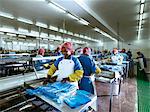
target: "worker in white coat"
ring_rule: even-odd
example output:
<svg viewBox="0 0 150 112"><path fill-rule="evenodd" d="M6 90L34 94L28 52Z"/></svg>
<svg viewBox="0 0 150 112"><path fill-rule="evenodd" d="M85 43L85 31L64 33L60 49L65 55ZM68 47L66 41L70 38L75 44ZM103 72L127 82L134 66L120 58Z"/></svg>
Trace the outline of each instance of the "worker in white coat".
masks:
<svg viewBox="0 0 150 112"><path fill-rule="evenodd" d="M82 78L83 74L83 70L81 65L79 61L76 57L72 56L73 51L73 47L72 43L68 42L64 43L61 47L61 51L63 55L63 56L57 59L54 63L55 64L52 64L48 72L48 81L50 81L52 79L54 81L69 82L74 85L78 88L78 81Z"/></svg>
<svg viewBox="0 0 150 112"><path fill-rule="evenodd" d="M113 51L113 53L111 57L111 61L114 63L118 64L122 64L123 60L123 56L120 54L119 53L117 48L114 48Z"/></svg>

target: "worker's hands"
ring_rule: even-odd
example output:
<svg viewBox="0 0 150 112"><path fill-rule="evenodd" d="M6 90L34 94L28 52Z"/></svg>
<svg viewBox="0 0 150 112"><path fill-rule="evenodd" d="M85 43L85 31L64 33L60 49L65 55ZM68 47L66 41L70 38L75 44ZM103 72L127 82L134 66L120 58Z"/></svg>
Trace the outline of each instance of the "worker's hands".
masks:
<svg viewBox="0 0 150 112"><path fill-rule="evenodd" d="M43 85L46 85L48 82L48 78L46 78L43 83Z"/></svg>
<svg viewBox="0 0 150 112"><path fill-rule="evenodd" d="M48 75L48 77L44 80L43 85L46 85L48 83L52 83L56 82L57 76L52 77Z"/></svg>
<svg viewBox="0 0 150 112"><path fill-rule="evenodd" d="M68 80L69 82L69 77L65 78L64 78L60 81L63 83L67 82Z"/></svg>
<svg viewBox="0 0 150 112"><path fill-rule="evenodd" d="M51 77L49 80L50 83L56 82L57 76L53 76L55 77Z"/></svg>

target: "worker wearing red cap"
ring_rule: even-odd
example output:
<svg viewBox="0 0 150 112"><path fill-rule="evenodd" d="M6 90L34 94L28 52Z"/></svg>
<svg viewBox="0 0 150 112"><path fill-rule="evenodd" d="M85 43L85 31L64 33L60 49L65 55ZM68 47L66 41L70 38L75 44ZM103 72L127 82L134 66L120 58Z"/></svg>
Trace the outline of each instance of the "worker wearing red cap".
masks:
<svg viewBox="0 0 150 112"><path fill-rule="evenodd" d="M91 53L91 49L87 47L86 46L83 50L83 54L81 54L80 58L79 56L79 61L80 61L84 71L83 77L82 78L80 82L79 80L79 89L84 90L93 94L95 94L95 89L94 78L93 73L96 73L97 74L101 72L101 71L95 64L93 59L90 55Z"/></svg>
<svg viewBox="0 0 150 112"><path fill-rule="evenodd" d="M81 65L78 59L77 58L72 56L73 51L73 47L72 43L68 42L64 43L61 47L61 51L63 55L62 57L58 58L50 68L48 72L48 79L52 80L54 76L56 80L56 81L67 82L69 82L77 86L75 87L78 87L78 81L82 78L83 74L83 70Z"/></svg>
<svg viewBox="0 0 150 112"><path fill-rule="evenodd" d="M111 57L111 61L114 63L118 64L122 64L123 58L124 57L120 54L119 53L117 48L114 48L113 51L113 53Z"/></svg>
<svg viewBox="0 0 150 112"><path fill-rule="evenodd" d="M44 56L45 52L45 49L44 48L40 48L38 51L38 55Z"/></svg>
<svg viewBox="0 0 150 112"><path fill-rule="evenodd" d="M34 65L36 70L39 71L39 70L43 70L44 69L43 64L47 63L46 62L46 60L37 60L39 61L35 61L35 65ZM36 55L36 58L43 58L43 57L45 53L45 49L44 48L40 48L38 51L38 55Z"/></svg>

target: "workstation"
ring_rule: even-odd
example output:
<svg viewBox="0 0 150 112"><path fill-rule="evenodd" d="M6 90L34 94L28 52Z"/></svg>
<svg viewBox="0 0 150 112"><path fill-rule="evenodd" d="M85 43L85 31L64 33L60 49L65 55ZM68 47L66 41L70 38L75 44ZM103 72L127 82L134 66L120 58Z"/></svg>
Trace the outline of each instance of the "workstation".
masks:
<svg viewBox="0 0 150 112"><path fill-rule="evenodd" d="M90 0L0 0L0 111L5 112L53 112L131 112L135 111L144 112L149 112L149 94L150 66L150 48L149 43L150 34L148 30L149 28L149 17L144 15L148 15L150 11L149 6L149 0L126 1L112 1L110 6L110 1ZM128 6L129 10L125 10ZM135 9L135 4L138 4ZM138 18L136 20L132 18ZM138 24L132 24L136 22ZM134 14L136 11L137 15Z"/></svg>

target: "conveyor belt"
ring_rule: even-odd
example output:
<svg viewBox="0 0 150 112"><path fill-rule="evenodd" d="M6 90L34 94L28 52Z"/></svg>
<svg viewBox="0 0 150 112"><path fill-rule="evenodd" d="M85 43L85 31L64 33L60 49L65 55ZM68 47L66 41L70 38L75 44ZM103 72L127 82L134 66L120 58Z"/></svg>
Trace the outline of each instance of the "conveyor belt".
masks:
<svg viewBox="0 0 150 112"><path fill-rule="evenodd" d="M1 84L0 88L0 92L13 88L15 88L16 87L24 84L24 82L33 80L37 79L36 74L35 76L35 72L30 72L32 73L26 73L25 75L19 74L21 75L9 76L11 77L0 78L0 86ZM40 70L42 71L37 71L37 74L39 78L42 78L47 76L47 74L48 70Z"/></svg>

